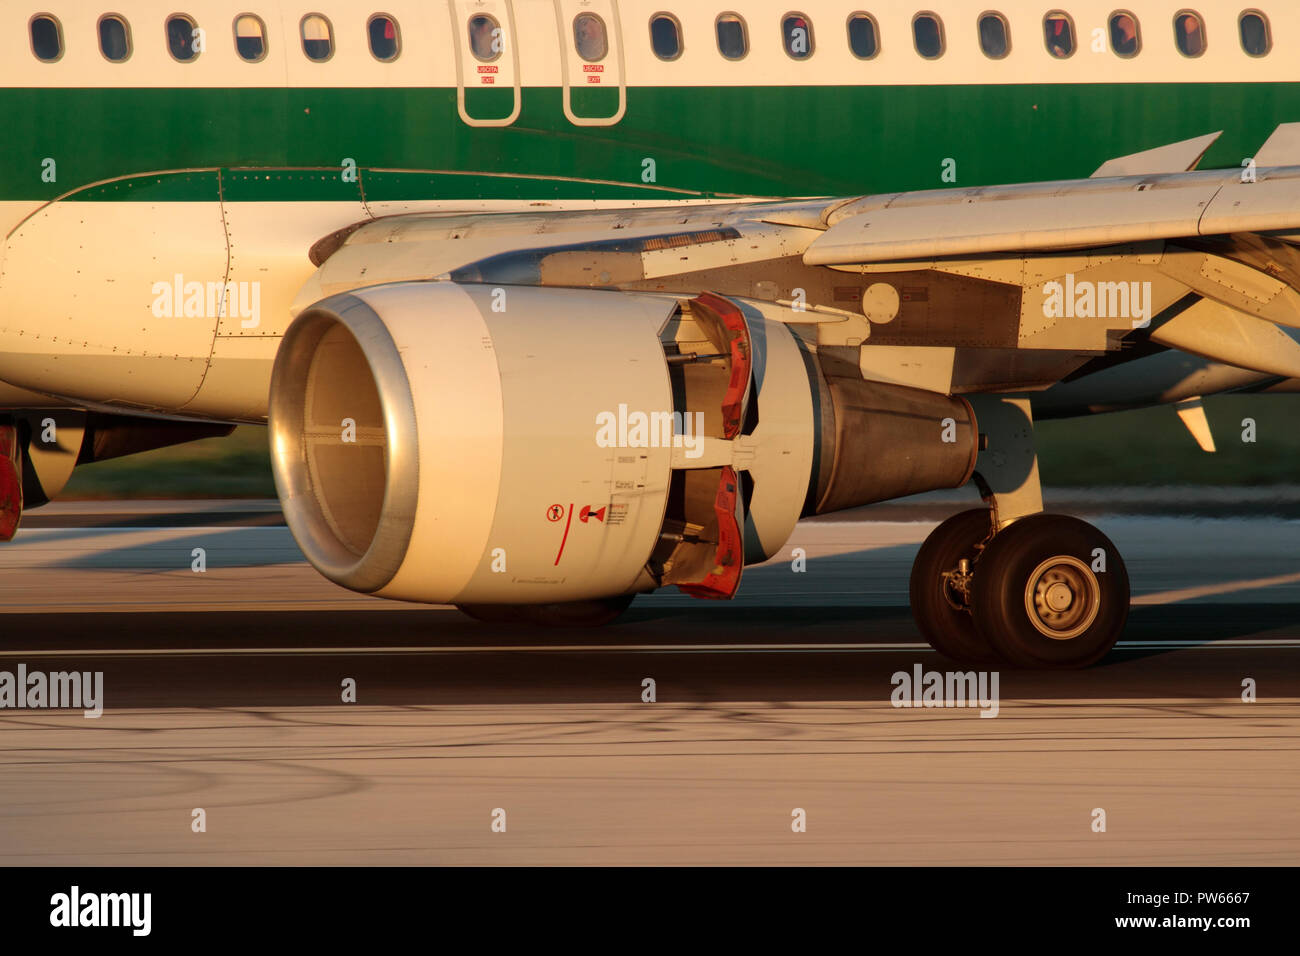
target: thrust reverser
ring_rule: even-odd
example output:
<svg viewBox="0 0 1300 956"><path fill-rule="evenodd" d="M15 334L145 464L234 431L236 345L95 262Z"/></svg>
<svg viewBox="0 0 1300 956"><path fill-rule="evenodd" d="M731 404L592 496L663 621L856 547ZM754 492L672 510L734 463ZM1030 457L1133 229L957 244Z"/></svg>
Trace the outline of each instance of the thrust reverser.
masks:
<svg viewBox="0 0 1300 956"><path fill-rule="evenodd" d="M822 357L767 307L705 293L695 298L599 291L415 282L371 287L323 300L294 320L277 356L270 397L272 465L287 522L307 557L320 572L345 587L394 599L477 605L545 605L606 599L672 585L700 597L727 598L738 588L742 568L777 554L799 517L964 483L974 467L978 433L970 406L961 398L862 379L856 368Z"/></svg>

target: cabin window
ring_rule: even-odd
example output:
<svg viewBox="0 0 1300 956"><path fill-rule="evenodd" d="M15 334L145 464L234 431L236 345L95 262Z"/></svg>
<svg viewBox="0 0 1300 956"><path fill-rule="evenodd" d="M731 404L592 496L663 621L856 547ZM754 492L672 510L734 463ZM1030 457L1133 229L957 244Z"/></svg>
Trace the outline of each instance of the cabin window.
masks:
<svg viewBox="0 0 1300 956"><path fill-rule="evenodd" d="M1196 12L1184 10L1174 16L1174 28L1176 45L1180 53L1185 56L1194 58L1202 55L1206 48L1205 28L1201 17Z"/></svg>
<svg viewBox="0 0 1300 956"><path fill-rule="evenodd" d="M674 16L666 13L657 13L650 19L650 30L652 49L656 56L662 60L673 60L679 57L682 51L681 26Z"/></svg>
<svg viewBox="0 0 1300 956"><path fill-rule="evenodd" d="M1117 11L1111 15L1109 22L1110 41L1113 52L1118 56L1124 58L1133 58L1139 53L1141 46L1139 26L1136 16L1127 11Z"/></svg>
<svg viewBox="0 0 1300 956"><path fill-rule="evenodd" d="M795 59L806 59L812 55L813 49L812 25L804 14L793 12L786 15L782 20L782 38L785 51L789 56Z"/></svg>
<svg viewBox="0 0 1300 956"><path fill-rule="evenodd" d="M490 15L478 14L469 18L468 25L470 51L475 58L483 62L489 62L496 59L502 54L504 47L503 33L497 20Z"/></svg>
<svg viewBox="0 0 1300 956"><path fill-rule="evenodd" d="M847 24L849 45L853 55L860 59L870 59L875 57L879 51L878 36L878 29L875 21L870 15L863 13L855 13L850 16Z"/></svg>
<svg viewBox="0 0 1300 956"><path fill-rule="evenodd" d="M267 50L265 27L260 18L251 14L237 16L234 22L235 44L238 55L247 62L258 62L265 57Z"/></svg>
<svg viewBox="0 0 1300 956"><path fill-rule="evenodd" d="M324 62L331 58L333 51L332 29L328 20L320 14L307 14L301 21L300 28L303 50L308 59L317 62Z"/></svg>
<svg viewBox="0 0 1300 956"><path fill-rule="evenodd" d="M1247 10L1240 15L1239 24L1241 43L1244 52L1253 57L1261 57L1267 55L1271 50L1271 32L1267 19L1261 12L1254 10Z"/></svg>
<svg viewBox="0 0 1300 956"><path fill-rule="evenodd" d="M1060 59L1068 58L1074 54L1076 47L1074 25L1069 15L1059 11L1054 11L1047 14L1044 18L1044 28L1046 48L1052 57Z"/></svg>
<svg viewBox="0 0 1300 956"><path fill-rule="evenodd" d="M100 48L103 56L111 62L125 62L132 52L129 26L123 17L116 15L106 15L100 19L98 26Z"/></svg>
<svg viewBox="0 0 1300 956"><path fill-rule="evenodd" d="M198 32L197 26L194 20L185 15L178 14L168 18L165 25L168 48L169 52L174 59L181 62L189 62L196 58L199 52L196 48L195 43Z"/></svg>
<svg viewBox="0 0 1300 956"><path fill-rule="evenodd" d="M32 17L29 25L32 50L34 55L43 62L54 62L61 58L63 51L61 27L58 20L51 15L41 14Z"/></svg>
<svg viewBox="0 0 1300 956"><path fill-rule="evenodd" d="M396 59L400 52L400 38L398 26L394 18L384 14L375 14L368 22L368 31L370 50L375 58L383 62L390 62Z"/></svg>
<svg viewBox="0 0 1300 956"><path fill-rule="evenodd" d="M919 55L927 59L936 59L943 55L944 49L944 37L941 21L935 13L924 12L916 15L913 20L913 28L915 48Z"/></svg>
<svg viewBox="0 0 1300 956"><path fill-rule="evenodd" d="M716 21L716 33L719 52L726 58L732 60L739 60L747 54L747 32L744 20L739 15L732 13L726 13L719 16Z"/></svg>
<svg viewBox="0 0 1300 956"><path fill-rule="evenodd" d="M574 18L573 29L575 48L580 58L588 62L596 62L601 60L607 55L608 49L607 33L604 21L597 14L581 13Z"/></svg>
<svg viewBox="0 0 1300 956"><path fill-rule="evenodd" d="M978 22L978 29L980 46L985 55L992 59L1002 59L1008 55L1010 45L1008 24L1005 17L997 13L985 13L980 16Z"/></svg>

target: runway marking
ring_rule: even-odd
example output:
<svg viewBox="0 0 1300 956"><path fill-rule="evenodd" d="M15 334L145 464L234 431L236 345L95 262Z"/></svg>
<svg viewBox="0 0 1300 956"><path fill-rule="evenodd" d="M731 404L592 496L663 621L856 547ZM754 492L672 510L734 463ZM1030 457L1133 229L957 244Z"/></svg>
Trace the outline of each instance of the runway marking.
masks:
<svg viewBox="0 0 1300 956"><path fill-rule="evenodd" d="M732 644L506 645L393 646L178 648L54 649L0 650L1 658L196 656L267 656L453 654L480 653L573 653L578 652L623 653L884 653L902 651L933 653L933 649L924 643L823 643L817 644L768 643L764 644ZM1250 641L1215 640L1199 641L1143 641L1119 642L1115 648L1122 650L1178 649L1215 650L1300 649L1300 639L1261 639Z"/></svg>
<svg viewBox="0 0 1300 956"><path fill-rule="evenodd" d="M1214 583L1185 588L1147 594L1135 597L1130 601L1133 606L1170 604L1201 597L1231 593L1239 591L1259 589L1300 582L1300 572L1272 577Z"/></svg>
<svg viewBox="0 0 1300 956"><path fill-rule="evenodd" d="M893 644L757 644L675 645L671 644L569 645L482 645L339 647L199 648L148 648L89 650L64 649L20 651L0 650L0 658L31 656L66 656L89 655L95 656L278 655L518 652L548 652L555 653L593 651L600 652L763 652L818 651L889 652L901 650L933 651L928 645L921 643Z"/></svg>

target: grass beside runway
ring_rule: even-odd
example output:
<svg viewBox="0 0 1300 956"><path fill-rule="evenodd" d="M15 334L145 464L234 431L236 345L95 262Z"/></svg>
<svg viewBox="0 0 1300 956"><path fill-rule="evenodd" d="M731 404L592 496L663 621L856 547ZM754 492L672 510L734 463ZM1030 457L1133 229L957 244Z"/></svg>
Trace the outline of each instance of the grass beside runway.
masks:
<svg viewBox="0 0 1300 956"><path fill-rule="evenodd" d="M1100 485L1154 486L1180 485L1251 486L1300 483L1300 429L1297 425L1300 395L1230 395L1206 399L1205 408L1218 451L1213 454L1202 452L1170 406L1151 408L1079 418L1045 421L1037 425L1041 478L1048 487L1090 487ZM1246 419L1254 422L1254 442L1247 441Z"/></svg>
<svg viewBox="0 0 1300 956"><path fill-rule="evenodd" d="M1233 395L1206 400L1206 410L1219 450L1214 454L1202 453L1170 407L1113 413L1078 419L1045 421L1038 425L1041 476L1048 487L1207 485L1266 485L1300 483L1300 429L1296 421L1300 403L1293 396ZM209 439L77 468L61 499L275 497L265 428L241 425L230 437ZM1255 442L1243 442L1244 418L1255 422Z"/></svg>

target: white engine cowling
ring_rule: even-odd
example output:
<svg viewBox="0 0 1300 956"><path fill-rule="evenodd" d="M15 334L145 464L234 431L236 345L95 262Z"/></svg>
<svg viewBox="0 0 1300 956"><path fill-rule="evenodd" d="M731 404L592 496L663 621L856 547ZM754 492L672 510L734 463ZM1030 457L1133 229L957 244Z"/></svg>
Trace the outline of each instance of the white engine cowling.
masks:
<svg viewBox="0 0 1300 956"><path fill-rule="evenodd" d="M288 328L274 366L269 417L273 470L286 520L305 555L326 577L350 589L395 599L467 605L552 605L605 599L674 584L699 597L731 597L743 566L770 558L783 546L800 515L965 482L974 458L974 420L962 399L858 380L822 366L793 330L749 303L704 294L694 299L610 291L411 282L368 287L325 299L303 312ZM957 418L959 442L937 443L941 416ZM935 422L934 441L912 436L921 418ZM855 441L859 436L872 447L867 457Z"/></svg>

